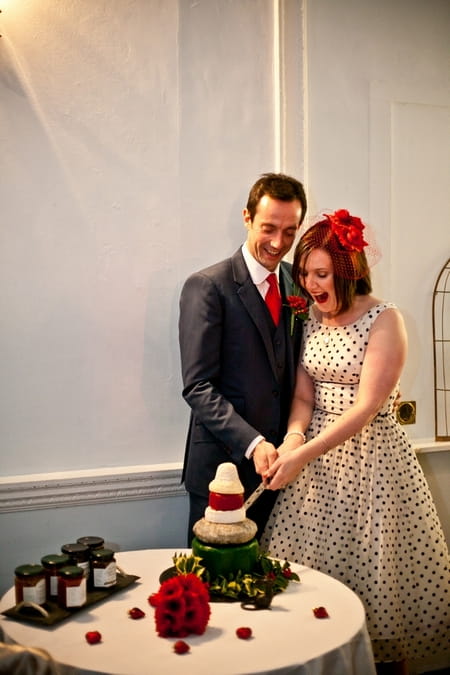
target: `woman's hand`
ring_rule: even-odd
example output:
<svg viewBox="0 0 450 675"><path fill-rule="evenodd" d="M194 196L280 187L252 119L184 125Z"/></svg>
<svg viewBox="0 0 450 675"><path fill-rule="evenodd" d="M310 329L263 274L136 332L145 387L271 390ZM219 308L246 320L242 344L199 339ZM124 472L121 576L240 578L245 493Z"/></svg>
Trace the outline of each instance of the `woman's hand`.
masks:
<svg viewBox="0 0 450 675"><path fill-rule="evenodd" d="M264 475L264 480L266 481L268 489L275 490L281 489L285 487L290 483L294 481L308 460L302 451L304 446L300 446L296 450L284 451Z"/></svg>
<svg viewBox="0 0 450 675"><path fill-rule="evenodd" d="M294 450L303 445L304 441L302 435L294 434L290 434L286 436L285 435L285 439L281 445L277 449L278 455L279 457L286 453L286 452L290 452Z"/></svg>

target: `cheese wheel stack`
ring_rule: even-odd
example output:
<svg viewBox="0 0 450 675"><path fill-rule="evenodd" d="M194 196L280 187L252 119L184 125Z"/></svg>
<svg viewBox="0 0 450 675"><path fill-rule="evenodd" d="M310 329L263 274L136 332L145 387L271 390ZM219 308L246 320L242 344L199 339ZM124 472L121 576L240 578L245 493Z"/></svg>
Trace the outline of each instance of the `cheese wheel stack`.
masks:
<svg viewBox="0 0 450 675"><path fill-rule="evenodd" d="M241 482L235 465L231 463L222 463L217 469L215 478L209 483L209 501L204 516L207 521L211 523L229 524L242 522L245 518L244 499L244 489Z"/></svg>

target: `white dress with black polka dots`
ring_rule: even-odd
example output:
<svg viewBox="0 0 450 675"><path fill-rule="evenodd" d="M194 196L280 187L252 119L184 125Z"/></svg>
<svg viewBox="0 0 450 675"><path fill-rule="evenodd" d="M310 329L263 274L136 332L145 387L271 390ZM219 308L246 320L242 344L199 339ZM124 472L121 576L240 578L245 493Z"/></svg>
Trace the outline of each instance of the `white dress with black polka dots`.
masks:
<svg viewBox="0 0 450 675"><path fill-rule="evenodd" d="M449 612L450 580L448 551L429 489L420 466L403 429L393 414L393 404L397 393L395 389L377 416L355 436L306 465L295 482L280 493L261 541L261 547L277 558L291 560L329 574L352 588L360 597L366 608L367 622L376 661L400 660L406 658L439 665L450 663L449 646ZM302 364L315 382L315 409L307 434L309 438L314 437L352 404L357 393L361 368L371 326L382 311L395 306L389 303L379 303L353 324L340 327L325 327L312 316L306 321Z"/></svg>

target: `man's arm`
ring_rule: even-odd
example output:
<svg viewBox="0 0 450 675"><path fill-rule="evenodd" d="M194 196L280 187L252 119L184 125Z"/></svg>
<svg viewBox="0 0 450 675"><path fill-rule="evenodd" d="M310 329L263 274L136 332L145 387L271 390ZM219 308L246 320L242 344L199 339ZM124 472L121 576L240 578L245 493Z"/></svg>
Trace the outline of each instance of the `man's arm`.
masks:
<svg viewBox="0 0 450 675"><path fill-rule="evenodd" d="M237 463L241 461L250 443L258 436L259 432L249 424L237 413L232 400L225 398L218 386L221 380L221 354L224 347L222 343L224 331L223 326L225 319L223 301L213 280L204 274L198 273L191 276L186 282L181 293L180 304L179 335L183 383L183 397L191 408L197 421L201 422L217 441L223 443L231 454L231 458Z"/></svg>

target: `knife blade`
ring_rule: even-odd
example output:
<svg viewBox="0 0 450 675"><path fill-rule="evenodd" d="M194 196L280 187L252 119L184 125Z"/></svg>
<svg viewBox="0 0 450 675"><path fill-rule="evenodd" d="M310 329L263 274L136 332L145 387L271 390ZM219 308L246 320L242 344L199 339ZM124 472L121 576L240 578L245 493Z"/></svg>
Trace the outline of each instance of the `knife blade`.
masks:
<svg viewBox="0 0 450 675"><path fill-rule="evenodd" d="M264 491L266 488L265 482L261 482L260 484L254 491L247 499L244 504L244 507L246 511L259 497Z"/></svg>

